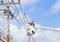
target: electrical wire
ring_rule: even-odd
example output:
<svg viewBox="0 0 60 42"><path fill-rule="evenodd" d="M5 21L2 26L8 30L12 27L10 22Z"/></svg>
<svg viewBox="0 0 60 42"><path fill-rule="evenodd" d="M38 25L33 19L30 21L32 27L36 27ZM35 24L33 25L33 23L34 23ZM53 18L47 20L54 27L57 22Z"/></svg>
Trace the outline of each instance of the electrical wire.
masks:
<svg viewBox="0 0 60 42"><path fill-rule="evenodd" d="M13 4L15 8L16 9L18 14L19 14L19 12L15 4ZM16 15L16 17L17 17L17 16Z"/></svg>
<svg viewBox="0 0 60 42"><path fill-rule="evenodd" d="M11 7L16 10L16 8L12 6L9 7ZM16 12L17 11L14 12L15 14ZM19 12L17 12L17 13L18 13Z"/></svg>
<svg viewBox="0 0 60 42"><path fill-rule="evenodd" d="M23 13L21 2L21 0L20 0L20 4L19 4L21 12L23 16L24 22L27 21L28 24L28 20L26 16L25 17L25 13ZM25 21L25 19L26 19L26 20Z"/></svg>
<svg viewBox="0 0 60 42"><path fill-rule="evenodd" d="M29 23L29 21L26 15L25 14L24 12L24 18L25 18L27 23Z"/></svg>
<svg viewBox="0 0 60 42"><path fill-rule="evenodd" d="M0 29L0 32L4 36L4 34L2 32L4 32L4 31L2 31L2 29ZM1 23L0 24L4 28L5 28L4 25ZM2 32L1 31L2 31Z"/></svg>
<svg viewBox="0 0 60 42"><path fill-rule="evenodd" d="M0 34L0 39L2 34L3 37L4 35L1 31Z"/></svg>
<svg viewBox="0 0 60 42"><path fill-rule="evenodd" d="M18 14L19 14L19 12L15 4L14 5L13 2L15 1L12 0L12 3L14 6L15 7L12 7L16 9Z"/></svg>
<svg viewBox="0 0 60 42"><path fill-rule="evenodd" d="M14 16L14 17L18 22L19 24L24 25L25 20L24 23L22 19L20 19L21 21L19 21L16 17L18 16ZM11 7L15 9L16 11L14 13L17 11L17 14L19 14L19 12L15 4L14 7L12 5ZM22 8L21 11L22 13ZM21 18L20 15L19 17ZM23 17L25 18L24 15Z"/></svg>
<svg viewBox="0 0 60 42"><path fill-rule="evenodd" d="M9 6L11 7L16 10L15 11L14 14L17 10L18 15L19 13L19 12L16 6L14 4L14 8L13 6ZM21 24L17 18L16 17L15 15L14 17L17 21L20 25Z"/></svg>
<svg viewBox="0 0 60 42"><path fill-rule="evenodd" d="M19 4L21 12L23 13L22 9L21 0L20 0L20 4Z"/></svg>
<svg viewBox="0 0 60 42"><path fill-rule="evenodd" d="M15 15L14 17L19 24L23 25L22 19L20 22L16 17ZM15 4L13 8L13 6L9 6L11 7L16 10L15 11L14 14L17 10L18 15L19 13L19 12ZM6 7L6 6L5 5L5 7Z"/></svg>
<svg viewBox="0 0 60 42"><path fill-rule="evenodd" d="M14 15L14 17L18 23L22 25L22 23L20 23L20 22Z"/></svg>
<svg viewBox="0 0 60 42"><path fill-rule="evenodd" d="M23 17L25 23L25 19L24 18L25 18L24 15L22 8L21 1L22 0L19 0L20 4L19 4L21 12L23 16Z"/></svg>
<svg viewBox="0 0 60 42"><path fill-rule="evenodd" d="M25 20L28 20L26 16L27 15L23 14L24 16L23 17L27 19ZM18 21L17 18L16 20ZM26 21L28 22L30 21ZM15 18L16 18L16 17L15 16Z"/></svg>
<svg viewBox="0 0 60 42"><path fill-rule="evenodd" d="M19 24L23 25L23 23L19 21L16 17L15 15L14 17L17 21ZM16 6L15 8L12 6L10 7L14 8L17 12L16 8L17 10ZM21 21L22 21L22 20L21 19Z"/></svg>
<svg viewBox="0 0 60 42"><path fill-rule="evenodd" d="M21 24L17 18L16 17L15 15L14 17L19 23L20 24ZM14 5L15 6L14 10L16 8L18 15L19 13L16 6Z"/></svg>
<svg viewBox="0 0 60 42"><path fill-rule="evenodd" d="M34 42L35 42L34 38L32 37L31 37L33 41Z"/></svg>
<svg viewBox="0 0 60 42"><path fill-rule="evenodd" d="M14 5L15 9L16 9L18 14L19 14L18 7L17 9L16 5ZM23 24L24 24L23 20L21 19L20 19ZM19 17L21 18L20 15ZM15 17L17 17L16 15Z"/></svg>
<svg viewBox="0 0 60 42"><path fill-rule="evenodd" d="M3 24L1 22L0 25L4 28L5 28Z"/></svg>

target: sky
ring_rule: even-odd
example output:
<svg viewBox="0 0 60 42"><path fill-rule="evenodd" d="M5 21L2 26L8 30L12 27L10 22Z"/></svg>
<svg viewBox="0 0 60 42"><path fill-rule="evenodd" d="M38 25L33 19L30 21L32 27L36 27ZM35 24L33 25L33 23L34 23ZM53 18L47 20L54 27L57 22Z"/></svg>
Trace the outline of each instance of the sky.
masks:
<svg viewBox="0 0 60 42"><path fill-rule="evenodd" d="M28 18L32 20L36 23L40 25L38 26L41 26L46 27L44 26L49 27L56 28L60 28L60 18L59 20L60 16L60 0L21 0L22 9L25 14L26 14ZM35 42L60 42L60 32L48 30L38 29L36 33L36 34L33 35L32 37L33 37ZM13 37L13 41L16 42L27 42L28 41L28 37L26 36L26 32L24 28L25 27L21 27L21 23L20 25L14 18L12 21L11 19L11 26L10 24L11 30L11 36ZM6 27L7 27L6 20L7 18L2 19L4 18L1 16L0 15L1 19L0 17L0 22ZM14 14L18 16L16 17L19 18L19 16L21 13L19 15L16 13ZM19 11L21 10L19 8L18 5L16 5ZM5 31L6 33L7 30L3 30L4 29L0 26L4 32ZM32 38L31 37L31 42L33 42ZM14 9L12 8L11 8L12 10ZM4 21L4 19L5 19L5 20ZM23 33L23 31L24 31L24 32Z"/></svg>
<svg viewBox="0 0 60 42"><path fill-rule="evenodd" d="M23 7L23 12L24 10L26 14L33 20L37 23L41 24L40 25L52 27L59 27L60 25L60 18L59 20L60 16L60 0L38 0L34 3L32 3L27 5ZM38 21L39 21L39 22L38 23Z"/></svg>

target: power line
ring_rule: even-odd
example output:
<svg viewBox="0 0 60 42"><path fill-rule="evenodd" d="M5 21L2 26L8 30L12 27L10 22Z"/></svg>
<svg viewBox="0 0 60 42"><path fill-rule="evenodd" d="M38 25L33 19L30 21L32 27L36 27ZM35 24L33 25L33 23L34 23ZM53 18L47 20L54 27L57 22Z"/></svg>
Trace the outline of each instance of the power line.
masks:
<svg viewBox="0 0 60 42"><path fill-rule="evenodd" d="M21 1L22 0L19 0L19 3L21 4L19 4L22 15L24 15L22 8ZM25 22L25 17L23 16L24 21L22 22Z"/></svg>
<svg viewBox="0 0 60 42"><path fill-rule="evenodd" d="M19 14L19 12L15 4L13 4L15 8L16 9L18 14ZM20 19L22 23L23 24L24 24L22 20L23 19ZM20 3L20 0L17 1ZM13 2L13 0L12 0L12 4ZM21 18L20 15L19 17ZM15 19L16 17L17 17L16 15ZM16 19L16 20L17 20L18 19Z"/></svg>
<svg viewBox="0 0 60 42"><path fill-rule="evenodd" d="M6 29L5 26L1 22L0 25L4 28L4 30ZM0 31L4 35L5 34L5 31L3 31L1 28ZM4 32L4 33L3 32ZM0 34L1 35L1 34Z"/></svg>
<svg viewBox="0 0 60 42"><path fill-rule="evenodd" d="M17 9L16 5L14 5L16 10L17 10L18 15L19 14L18 7ZM21 19L20 19L22 23L23 24L24 24L22 19ZM20 15L18 16L21 18ZM17 17L16 15L15 17Z"/></svg>
<svg viewBox="0 0 60 42"><path fill-rule="evenodd" d="M23 13L21 2L21 0L19 2L21 3L19 4L21 12L23 16L24 22L28 21L26 22L29 23L29 22L26 16L25 17L25 13Z"/></svg>
<svg viewBox="0 0 60 42"><path fill-rule="evenodd" d="M14 5L15 9L16 9L18 14L19 14L19 12L16 6L17 5ZM17 16L16 15L16 17L17 17Z"/></svg>
<svg viewBox="0 0 60 42"><path fill-rule="evenodd" d="M19 24L23 25L23 24L22 20L19 21L16 17L15 15L14 17L18 22ZM16 8L18 13L18 10L16 6L15 5L15 9L13 6L10 6L16 10Z"/></svg>
<svg viewBox="0 0 60 42"><path fill-rule="evenodd" d="M20 22L14 15L14 17L18 23L22 25L22 23L20 23Z"/></svg>
<svg viewBox="0 0 60 42"><path fill-rule="evenodd" d="M19 4L21 12L23 13L22 9L21 0L19 2L21 3Z"/></svg>
<svg viewBox="0 0 60 42"><path fill-rule="evenodd" d="M7 37L7 42L10 42L10 14L12 16L10 13L10 4L12 4L9 0L8 3L0 3L0 5L8 5L7 8L7 21L8 19L7 23L8 21L8 25L7 28L8 26ZM12 3L15 4L20 4L18 3Z"/></svg>
<svg viewBox="0 0 60 42"><path fill-rule="evenodd" d="M33 41L34 42L35 42L34 38L32 37L31 37Z"/></svg>
<svg viewBox="0 0 60 42"><path fill-rule="evenodd" d="M11 7L15 9L19 15L19 12L16 6L17 5L12 4L15 6L13 7L12 5ZM18 23L22 25L22 23L20 23L18 19L17 20L16 16L13 17L18 21ZM6 9L1 9L2 11ZM21 19L21 21L22 21L22 20ZM15 7L15 8L14 8L14 7Z"/></svg>

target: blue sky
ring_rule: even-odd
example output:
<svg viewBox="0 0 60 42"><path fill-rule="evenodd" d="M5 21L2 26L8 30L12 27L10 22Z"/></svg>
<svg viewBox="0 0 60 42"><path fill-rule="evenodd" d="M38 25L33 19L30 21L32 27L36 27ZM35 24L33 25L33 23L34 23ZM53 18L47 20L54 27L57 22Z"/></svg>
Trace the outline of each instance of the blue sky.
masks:
<svg viewBox="0 0 60 42"><path fill-rule="evenodd" d="M21 1L23 12L25 12L27 16L31 19L36 23L43 27L46 27L44 26L51 28L52 27L56 28L55 27L59 28L58 27L60 28L60 0L21 0ZM39 28L34 36L33 34L33 38L34 38L36 42L60 42L60 32L47 30L40 29ZM13 41L16 42L27 42L28 41L28 37L26 36L26 32L23 26L22 28L21 25L14 19L12 20L11 21L11 26L10 24L11 30L11 34L13 38ZM7 30L7 22L6 21L8 20L5 21L4 17L3 19L2 16L0 16L0 21L6 28ZM16 12L15 14L15 16L16 14L19 19L18 15L19 16ZM20 11L18 5L17 6L18 10ZM6 30L2 30L6 32L8 31ZM31 41L32 42L33 42L32 38ZM1 29L0 27L1 30L2 28L0 25ZM2 8L1 6L0 8ZM6 1L7 1L8 0L6 0ZM11 9L12 9L12 8L11 7ZM20 14L21 14L22 13L20 13ZM3 22L3 20L4 20L4 21ZM38 26L38 25L37 24L37 26ZM4 29L5 29L5 28L4 27ZM23 31L24 31L24 32L23 33Z"/></svg>
<svg viewBox="0 0 60 42"><path fill-rule="evenodd" d="M32 19L34 22L40 25L43 26L43 27L46 26L46 27L60 27L60 19L59 18L60 18L60 0L29 0L30 1L26 0L25 2L21 0L22 2L21 3L22 3L22 8L24 13L25 12L26 14L30 19ZM49 31L49 30L38 30L37 33L35 34L35 36L32 37L35 39L36 42L59 42L60 41L60 36L59 35L60 35L60 32L57 32L57 31ZM21 31L15 31L18 32L15 36L18 34L18 36L20 36L20 38L19 37L16 37L18 39L18 41L24 42L27 41L27 39L26 36L24 36L24 32L22 32L22 31L25 31L23 29L20 29ZM14 32L14 30L12 31L13 33L12 34L16 33ZM32 41L32 38L31 41ZM19 33L19 32L21 32ZM23 38L21 39L21 38ZM14 26L14 25L13 26ZM16 28L15 28L16 29ZM19 39L18 38L19 38Z"/></svg>
<svg viewBox="0 0 60 42"><path fill-rule="evenodd" d="M59 12L55 13L50 12L50 11L53 6L57 1L58 0L38 0L38 2L30 4L27 5L23 7L23 10L26 14L27 15L34 21L39 24L44 26L55 27L59 27L60 25L60 18L59 20L60 16L60 9Z"/></svg>

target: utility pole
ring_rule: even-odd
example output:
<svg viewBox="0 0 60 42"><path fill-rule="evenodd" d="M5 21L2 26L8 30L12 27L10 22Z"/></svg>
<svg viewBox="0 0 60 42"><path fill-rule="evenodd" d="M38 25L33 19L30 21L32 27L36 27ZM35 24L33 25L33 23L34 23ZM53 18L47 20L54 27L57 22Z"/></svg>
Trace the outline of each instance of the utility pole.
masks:
<svg viewBox="0 0 60 42"><path fill-rule="evenodd" d="M11 1L13 2L8 1L8 3L3 3L3 0L1 4L0 2L0 5L8 5L7 8L7 13L6 11L7 15L7 19L8 23L7 30L7 42L10 42L10 15L11 17L10 10L10 5L13 4L20 4L20 0L17 0L19 1L15 3L13 0ZM3 10L4 10L4 9L3 8ZM2 11L2 10L1 9L1 11Z"/></svg>
<svg viewBox="0 0 60 42"><path fill-rule="evenodd" d="M30 35L28 35L28 42L30 42Z"/></svg>
<svg viewBox="0 0 60 42"><path fill-rule="evenodd" d="M30 35L31 37L29 30L27 33L28 38L28 42L30 42Z"/></svg>
<svg viewBox="0 0 60 42"><path fill-rule="evenodd" d="M7 11L8 9L8 18L7 16L8 24L8 28L7 31L8 29L7 34L7 42L10 42L10 2L8 2Z"/></svg>

